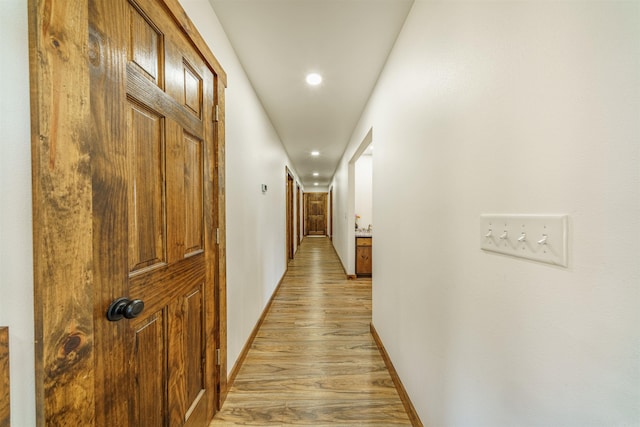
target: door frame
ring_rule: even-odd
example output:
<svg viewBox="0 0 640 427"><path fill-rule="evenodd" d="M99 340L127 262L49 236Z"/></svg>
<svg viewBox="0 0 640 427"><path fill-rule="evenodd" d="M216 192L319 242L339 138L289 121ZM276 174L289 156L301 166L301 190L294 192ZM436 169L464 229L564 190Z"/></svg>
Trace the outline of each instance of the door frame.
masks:
<svg viewBox="0 0 640 427"><path fill-rule="evenodd" d="M94 426L96 422L96 373L97 365L94 317L102 314L102 308L94 304L92 195L91 148L90 138L91 126L89 61L99 60L99 52L94 51L89 32L89 2L85 0L50 1L28 0L29 37L34 265L35 381L37 426L44 426L49 424ZM216 371L218 409L227 395L226 234L225 201L225 149L224 90L227 84L226 74L177 0L157 0L173 18L217 77L215 95L218 101L218 121L214 124L216 151L215 201L218 207L214 227L219 230L216 262L215 295L217 314L213 321L218 329L216 345L220 350L219 366Z"/></svg>

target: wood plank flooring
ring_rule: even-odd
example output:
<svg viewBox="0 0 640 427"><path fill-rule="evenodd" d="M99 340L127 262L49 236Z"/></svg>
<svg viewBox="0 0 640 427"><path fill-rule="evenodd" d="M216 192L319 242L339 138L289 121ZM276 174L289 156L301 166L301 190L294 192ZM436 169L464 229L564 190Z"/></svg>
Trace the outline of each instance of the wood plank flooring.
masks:
<svg viewBox="0 0 640 427"><path fill-rule="evenodd" d="M315 237L304 239L282 282L281 286L236 378L221 411L216 416L210 427L246 425L273 426L298 425L327 426L391 426L411 424L377 347L370 333L371 311L371 279L347 280L329 239Z"/></svg>

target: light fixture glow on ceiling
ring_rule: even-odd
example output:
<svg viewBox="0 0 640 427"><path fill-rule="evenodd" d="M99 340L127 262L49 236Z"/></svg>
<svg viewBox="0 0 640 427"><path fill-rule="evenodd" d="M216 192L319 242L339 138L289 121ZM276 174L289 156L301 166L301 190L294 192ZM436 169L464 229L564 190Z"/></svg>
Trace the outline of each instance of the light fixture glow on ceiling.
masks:
<svg viewBox="0 0 640 427"><path fill-rule="evenodd" d="M316 182L315 181L314 186L318 186L320 184Z"/></svg>
<svg viewBox="0 0 640 427"><path fill-rule="evenodd" d="M313 156L319 156L320 154L320 152L318 151L311 151L310 155L311 154Z"/></svg>
<svg viewBox="0 0 640 427"><path fill-rule="evenodd" d="M319 85L322 81L322 76L319 74L315 73L311 73L306 76L306 82L310 85L314 86Z"/></svg>
<svg viewBox="0 0 640 427"><path fill-rule="evenodd" d="M319 176L319 173L317 172L313 172L313 176Z"/></svg>

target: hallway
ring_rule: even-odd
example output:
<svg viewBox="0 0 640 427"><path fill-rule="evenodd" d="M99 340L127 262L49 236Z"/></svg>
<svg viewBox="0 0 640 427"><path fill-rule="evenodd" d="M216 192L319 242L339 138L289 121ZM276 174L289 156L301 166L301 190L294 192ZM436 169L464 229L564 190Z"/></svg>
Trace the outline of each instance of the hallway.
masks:
<svg viewBox="0 0 640 427"><path fill-rule="evenodd" d="M228 395L222 409L210 426L256 425L329 425L333 426L374 425L411 425L405 410L370 332L371 310L371 280L347 280L329 239L325 237L305 238L287 272L262 325Z"/></svg>

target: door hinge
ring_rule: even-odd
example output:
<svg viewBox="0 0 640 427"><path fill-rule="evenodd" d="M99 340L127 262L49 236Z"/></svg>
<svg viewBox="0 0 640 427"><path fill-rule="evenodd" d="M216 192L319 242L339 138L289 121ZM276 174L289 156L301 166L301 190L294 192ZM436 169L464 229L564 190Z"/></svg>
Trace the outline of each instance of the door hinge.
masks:
<svg viewBox="0 0 640 427"><path fill-rule="evenodd" d="M220 349L216 349L215 354L216 365L219 366L221 365L221 354Z"/></svg>
<svg viewBox="0 0 640 427"><path fill-rule="evenodd" d="M214 120L216 122L220 121L219 120L219 105L215 105Z"/></svg>
<svg viewBox="0 0 640 427"><path fill-rule="evenodd" d="M219 244L220 243L219 228L216 228L216 244Z"/></svg>

